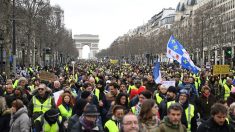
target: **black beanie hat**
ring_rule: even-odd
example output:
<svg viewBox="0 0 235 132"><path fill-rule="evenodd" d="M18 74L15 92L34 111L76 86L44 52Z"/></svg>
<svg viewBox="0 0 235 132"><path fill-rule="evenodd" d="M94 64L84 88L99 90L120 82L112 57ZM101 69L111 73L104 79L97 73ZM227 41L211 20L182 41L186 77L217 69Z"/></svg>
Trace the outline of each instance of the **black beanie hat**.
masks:
<svg viewBox="0 0 235 132"><path fill-rule="evenodd" d="M86 98L91 95L91 92L87 91L83 91L81 95L82 100L83 99L87 99Z"/></svg>
<svg viewBox="0 0 235 132"><path fill-rule="evenodd" d="M150 99L151 99L152 95L152 93L150 91L146 90L144 91L143 91L138 95L141 95L142 94L145 98Z"/></svg>
<svg viewBox="0 0 235 132"><path fill-rule="evenodd" d="M177 90L174 86L170 86L167 91L168 92L172 92L176 94L177 94Z"/></svg>

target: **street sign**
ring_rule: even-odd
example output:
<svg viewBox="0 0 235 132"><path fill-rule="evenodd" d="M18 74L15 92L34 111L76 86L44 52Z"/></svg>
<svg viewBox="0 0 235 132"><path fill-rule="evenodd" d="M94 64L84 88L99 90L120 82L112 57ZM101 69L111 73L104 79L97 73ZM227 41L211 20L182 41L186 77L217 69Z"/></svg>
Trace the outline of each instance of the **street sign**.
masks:
<svg viewBox="0 0 235 132"><path fill-rule="evenodd" d="M229 69L230 71L230 66L228 65L213 65L213 75L220 74L229 74L230 73Z"/></svg>

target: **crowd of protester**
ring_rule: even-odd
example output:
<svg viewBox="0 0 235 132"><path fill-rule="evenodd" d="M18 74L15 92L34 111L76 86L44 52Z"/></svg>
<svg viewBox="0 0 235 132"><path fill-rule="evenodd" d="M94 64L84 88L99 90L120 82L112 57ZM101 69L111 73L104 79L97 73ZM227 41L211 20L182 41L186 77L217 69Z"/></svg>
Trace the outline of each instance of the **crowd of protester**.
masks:
<svg viewBox="0 0 235 132"><path fill-rule="evenodd" d="M175 86L169 86L159 83L155 83L153 72L153 65L137 64L112 64L107 62L87 61L76 62L74 69L71 65L67 64L62 67L29 67L25 70L18 70L18 74L7 76L4 72L0 78L0 131L3 132L84 132L187 132L235 132L235 75L232 70L230 74L222 75L212 75L211 69L203 69L197 74L193 74L188 71L174 65L162 65L161 69L162 73L162 80L167 81L175 81ZM40 78L40 73L45 71L57 77L45 79Z"/></svg>

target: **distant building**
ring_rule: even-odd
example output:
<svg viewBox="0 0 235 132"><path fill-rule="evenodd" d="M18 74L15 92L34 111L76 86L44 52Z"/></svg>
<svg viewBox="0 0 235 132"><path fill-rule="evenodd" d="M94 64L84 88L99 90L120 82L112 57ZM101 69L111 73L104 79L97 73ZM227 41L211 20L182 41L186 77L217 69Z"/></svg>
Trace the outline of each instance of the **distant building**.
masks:
<svg viewBox="0 0 235 132"><path fill-rule="evenodd" d="M90 47L90 51L88 60L89 59L93 59L97 58L94 56L98 53L99 47L98 49L99 41L99 36L97 35L85 34L82 34L78 35L74 35L74 41L77 49L79 53L79 59L82 59L82 51L84 46L87 45Z"/></svg>

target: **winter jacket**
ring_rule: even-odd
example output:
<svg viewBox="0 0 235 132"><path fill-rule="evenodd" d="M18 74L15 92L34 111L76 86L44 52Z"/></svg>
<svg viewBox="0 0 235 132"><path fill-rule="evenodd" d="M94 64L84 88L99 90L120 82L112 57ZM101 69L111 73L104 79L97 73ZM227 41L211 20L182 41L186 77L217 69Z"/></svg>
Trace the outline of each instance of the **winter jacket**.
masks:
<svg viewBox="0 0 235 132"><path fill-rule="evenodd" d="M234 101L235 103L235 93L230 93L230 95L227 99L227 103L229 107Z"/></svg>
<svg viewBox="0 0 235 132"><path fill-rule="evenodd" d="M76 125L75 123L71 130L71 132L103 132L104 131L102 125L98 123L100 121L95 122L97 123L93 125L95 126L90 130L88 130L85 128L84 117L82 116L78 119L80 120L76 122Z"/></svg>
<svg viewBox="0 0 235 132"><path fill-rule="evenodd" d="M181 123L177 125L175 125L170 122L168 117L164 117L163 121L162 121L156 131L157 132L187 132L187 131L184 125L181 124Z"/></svg>
<svg viewBox="0 0 235 132"><path fill-rule="evenodd" d="M12 115L10 123L10 132L29 132L30 130L30 120L28 116L28 112L26 107L23 107L19 109L16 113Z"/></svg>
<svg viewBox="0 0 235 132"><path fill-rule="evenodd" d="M157 129L159 124L160 124L160 120L156 118L152 119L154 120L149 120L145 122L141 122L140 125L140 130L144 132L156 132Z"/></svg>
<svg viewBox="0 0 235 132"><path fill-rule="evenodd" d="M201 117L201 119L205 120L205 121L209 119L210 115L211 106L216 102L216 97L215 99L214 95L211 94L211 96L210 94L208 98L204 97L206 96L201 95L196 102L196 105L199 113Z"/></svg>
<svg viewBox="0 0 235 132"><path fill-rule="evenodd" d="M235 132L235 127L234 129L231 125L230 126L226 120L224 124L224 125L221 126L216 123L212 117L211 118L206 121L206 122L201 124L198 128L197 132Z"/></svg>

